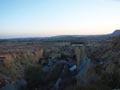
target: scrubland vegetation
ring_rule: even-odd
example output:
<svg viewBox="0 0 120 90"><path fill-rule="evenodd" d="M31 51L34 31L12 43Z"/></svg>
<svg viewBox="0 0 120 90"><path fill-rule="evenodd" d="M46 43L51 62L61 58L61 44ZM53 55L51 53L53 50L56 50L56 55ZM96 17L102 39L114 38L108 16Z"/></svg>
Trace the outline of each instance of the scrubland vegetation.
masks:
<svg viewBox="0 0 120 90"><path fill-rule="evenodd" d="M65 78L64 79L60 85L59 90L108 90L119 89L120 87L120 36L112 38L111 37L111 41L109 43L104 41L102 44L98 42L94 42L94 44L90 45L88 40L86 44L86 42L84 42L86 45L86 51L88 58L90 58L94 65L94 69L96 74L93 80L92 79L89 83L81 84L83 83L78 84L76 79L73 77L77 72L72 73L67 70L64 73L64 77L62 74L64 70L63 70L67 64L69 69L72 65L76 64L76 60L74 50L72 46L68 44L68 43L64 45L63 43L59 45L60 42L55 43L55 42L50 43L44 42L46 43L30 43L26 42L22 43L16 43L4 42L0 44L0 53L3 54L7 54L14 55L16 56L11 59L11 61L6 68L3 63L0 62L0 78L3 78L9 81L9 82L22 78L27 81L27 85L25 86L24 90L54 90L54 86L59 77ZM4 48L5 44L7 49ZM40 50L44 50L44 52L42 51ZM87 75L89 76L89 72Z"/></svg>

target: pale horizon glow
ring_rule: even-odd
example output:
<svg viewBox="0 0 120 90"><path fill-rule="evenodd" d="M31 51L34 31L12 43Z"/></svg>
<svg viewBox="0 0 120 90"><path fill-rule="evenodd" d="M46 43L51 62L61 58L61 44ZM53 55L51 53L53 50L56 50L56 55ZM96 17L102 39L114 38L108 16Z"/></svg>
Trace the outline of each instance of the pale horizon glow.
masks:
<svg viewBox="0 0 120 90"><path fill-rule="evenodd" d="M0 0L0 38L9 38L28 37L42 37L60 35L90 35L103 34L107 34L111 33L115 30L120 28L120 1L118 0Z"/></svg>

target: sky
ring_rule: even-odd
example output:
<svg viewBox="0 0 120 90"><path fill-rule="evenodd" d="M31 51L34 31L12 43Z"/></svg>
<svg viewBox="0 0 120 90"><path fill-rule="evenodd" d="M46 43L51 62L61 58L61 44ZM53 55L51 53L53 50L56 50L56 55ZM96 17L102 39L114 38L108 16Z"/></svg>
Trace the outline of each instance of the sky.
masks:
<svg viewBox="0 0 120 90"><path fill-rule="evenodd" d="M0 0L0 38L8 38L27 37L42 37L58 35L87 35L104 34L111 33L115 30L120 28L120 0Z"/></svg>

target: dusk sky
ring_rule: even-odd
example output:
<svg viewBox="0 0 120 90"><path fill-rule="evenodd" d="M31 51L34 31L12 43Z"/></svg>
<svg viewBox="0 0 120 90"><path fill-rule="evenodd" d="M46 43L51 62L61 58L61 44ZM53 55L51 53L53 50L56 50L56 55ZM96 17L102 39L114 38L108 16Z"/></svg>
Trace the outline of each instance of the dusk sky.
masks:
<svg viewBox="0 0 120 90"><path fill-rule="evenodd" d="M60 35L80 35L99 34L103 34L112 33L115 29L119 29L120 27L120 0L0 0L0 38L7 38L26 37L32 37Z"/></svg>

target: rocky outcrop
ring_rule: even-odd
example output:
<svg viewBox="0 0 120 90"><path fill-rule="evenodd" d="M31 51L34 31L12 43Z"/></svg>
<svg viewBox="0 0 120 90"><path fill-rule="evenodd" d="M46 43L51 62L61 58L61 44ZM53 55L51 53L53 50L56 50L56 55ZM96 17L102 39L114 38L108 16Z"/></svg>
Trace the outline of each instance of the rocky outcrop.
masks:
<svg viewBox="0 0 120 90"><path fill-rule="evenodd" d="M59 77L54 86L54 90L59 90L60 84L64 86L61 86L64 87L67 85L68 85L74 81L77 81L78 86L79 84L83 84L90 83L93 79L94 81L94 78L96 74L95 75L95 70L94 65L91 60L87 58L87 56L85 52L85 46L83 45L77 46L79 45L75 46L74 44L75 51L74 49L76 57L76 62L77 66L75 65L70 66L68 62L68 65L67 63L65 64L61 74L60 76L62 77Z"/></svg>
<svg viewBox="0 0 120 90"><path fill-rule="evenodd" d="M79 45L78 47L78 44L75 48L75 53L77 62L78 70L78 74L76 75L77 83L77 84L86 83L90 82L94 77L95 75L95 71L94 66L91 60L89 59L88 58L85 51L85 46L83 45Z"/></svg>
<svg viewBox="0 0 120 90"><path fill-rule="evenodd" d="M78 68L87 58L85 51L85 46L81 45L79 46L74 46L75 48L75 52L77 64Z"/></svg>
<svg viewBox="0 0 120 90"><path fill-rule="evenodd" d="M81 64L81 65L78 70L78 74L76 75L77 83L77 84L81 84L88 83L92 80L94 79L95 73L94 66L90 59L86 60Z"/></svg>

